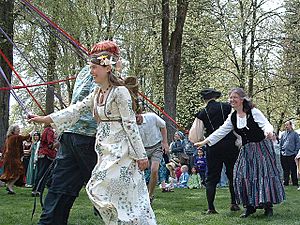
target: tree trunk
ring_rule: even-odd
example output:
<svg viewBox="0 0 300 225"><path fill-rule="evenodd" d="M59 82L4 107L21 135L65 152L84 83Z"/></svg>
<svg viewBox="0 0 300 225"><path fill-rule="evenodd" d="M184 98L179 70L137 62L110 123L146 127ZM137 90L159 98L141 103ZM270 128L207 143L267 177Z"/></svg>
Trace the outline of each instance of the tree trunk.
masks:
<svg viewBox="0 0 300 225"><path fill-rule="evenodd" d="M248 90L248 96L251 97L253 96L253 92L254 76L254 64L255 50L256 50L254 45L255 43L255 39L256 23L257 19L256 19L257 1L258 0L254 0L252 4L253 9L252 14L252 23L251 30L250 35L251 33L250 40L250 56L249 67L249 71Z"/></svg>
<svg viewBox="0 0 300 225"><path fill-rule="evenodd" d="M52 35L50 35L49 39L48 50L48 54L47 73L47 82L53 81L55 77L55 69L57 57L57 53L58 47L54 36ZM47 115L53 112L54 112L54 85L49 85L47 86L46 95L46 113Z"/></svg>
<svg viewBox="0 0 300 225"><path fill-rule="evenodd" d="M0 0L0 25L12 40L13 38L13 32L14 16L13 18L14 1L6 0ZM6 133L9 125L9 101L10 95L9 91L0 91L0 105L1 103L0 112L0 150L4 143L6 137ZM3 35L0 35L0 48L3 52L8 58L11 63L13 63L13 48L12 46ZM2 57L0 57L0 65L7 77L10 83L11 81L11 75L12 71ZM8 86L4 79L3 79L1 75L0 82L0 87L6 87Z"/></svg>
<svg viewBox="0 0 300 225"><path fill-rule="evenodd" d="M240 87L244 88L245 86L246 81L245 80L246 62L246 55L247 57L246 48L247 42L246 25L247 27L245 20L246 22L246 19L244 13L244 8L243 1L239 1L240 6L240 10L242 23L242 32L241 36L242 50L241 69L240 74L239 73L240 79Z"/></svg>
<svg viewBox="0 0 300 225"><path fill-rule="evenodd" d="M165 104L164 109L166 113L170 115L174 119L176 119L176 98L177 88L179 80L181 61L181 56L183 29L186 17L188 6L188 1L184 0L177 0L177 12L175 26L174 30L171 35L171 37L169 40L170 14L169 0L162 0L162 50L163 56L164 78L164 98ZM173 123L169 119L165 118L167 123L168 137L169 142L171 140L175 131L172 127Z"/></svg>

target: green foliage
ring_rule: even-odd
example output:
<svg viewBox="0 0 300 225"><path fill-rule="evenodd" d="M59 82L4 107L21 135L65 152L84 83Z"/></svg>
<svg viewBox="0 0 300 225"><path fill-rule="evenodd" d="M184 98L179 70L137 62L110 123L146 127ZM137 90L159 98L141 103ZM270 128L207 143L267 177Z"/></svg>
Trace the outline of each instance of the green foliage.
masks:
<svg viewBox="0 0 300 225"><path fill-rule="evenodd" d="M300 96L299 71L299 11L298 2L294 0L285 1L286 12L283 18L279 13L261 5L256 8L257 20L253 25L252 19L253 7L250 1L198 1L194 0L189 2L189 7L186 21L184 27L180 80L177 89L177 121L184 127L189 127L193 119L193 114L204 106L199 97L199 91L206 87L214 87L223 93L222 101L227 101L227 93L233 87L243 84L247 88L249 72L250 33L251 29L255 29L255 46L254 65L253 100L278 130L281 126L282 121L292 118L298 119L300 108L298 100ZM161 1L155 0L149 1L145 0L139 1L134 0L126 1L103 0L49 1L39 0L32 2L56 23L89 49L94 43L106 39L116 40L121 47L121 54L123 61L123 76L135 76L139 78L141 89L149 98L160 106L164 108L164 82L161 45ZM50 28L33 13L24 10L18 4L15 9L15 34L14 39L18 46L27 56L38 72L45 78L48 58L47 45L50 35L58 33ZM57 39L59 46L58 59L56 63L55 79L63 79L70 76L76 75L85 62L76 55L71 45L62 43ZM32 84L42 83L41 79L15 49L15 67L24 79L25 83ZM17 90L18 94L33 113L42 114L25 90ZM64 102L68 105L74 82L59 85ZM44 109L46 87L30 88ZM174 24L176 12L176 1L170 1L170 30L174 29ZM11 108L12 122L19 119L22 113L21 108ZM61 108L57 99L54 104L57 109ZM17 79L13 79L13 85L20 85ZM244 30L246 34L245 44L242 38ZM242 54L243 43L245 48L245 59ZM244 62L244 72L242 72L242 62Z"/></svg>
<svg viewBox="0 0 300 225"><path fill-rule="evenodd" d="M253 215L246 219L239 218L240 212L229 212L230 195L228 188L217 189L217 193L215 203L216 208L219 214L215 215L204 215L207 208L205 189L194 190L182 189L176 189L175 192L163 193L158 189L155 191L156 196L153 207L157 220L158 224L163 225L217 225L227 225L236 224L251 225L255 224L260 225L295 225L299 224L299 220L300 208L298 207L300 203L299 194L295 187L287 187L286 192L287 198L285 202L274 207L274 216L269 219L264 217L263 210L259 210ZM4 187L0 189L1 203L0 207L1 217L0 225L27 225L32 223L30 221L34 198L31 197L31 189L19 188L15 188L17 195L7 195ZM69 225L86 225L103 224L98 218L94 216L92 205L83 189L75 202L70 214ZM33 221L33 225L37 223L42 208L38 205Z"/></svg>

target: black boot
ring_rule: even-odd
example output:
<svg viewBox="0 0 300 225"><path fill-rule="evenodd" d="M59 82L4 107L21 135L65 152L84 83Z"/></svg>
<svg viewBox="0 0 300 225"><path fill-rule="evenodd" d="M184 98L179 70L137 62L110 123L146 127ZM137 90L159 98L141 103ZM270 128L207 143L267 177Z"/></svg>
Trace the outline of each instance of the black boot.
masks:
<svg viewBox="0 0 300 225"><path fill-rule="evenodd" d="M263 210L265 210L264 213L264 215L268 217L272 217L273 215L273 208L271 207L267 207Z"/></svg>
<svg viewBox="0 0 300 225"><path fill-rule="evenodd" d="M246 209L243 214L240 215L241 218L246 218L250 215L256 212L256 209L252 206L246 206Z"/></svg>

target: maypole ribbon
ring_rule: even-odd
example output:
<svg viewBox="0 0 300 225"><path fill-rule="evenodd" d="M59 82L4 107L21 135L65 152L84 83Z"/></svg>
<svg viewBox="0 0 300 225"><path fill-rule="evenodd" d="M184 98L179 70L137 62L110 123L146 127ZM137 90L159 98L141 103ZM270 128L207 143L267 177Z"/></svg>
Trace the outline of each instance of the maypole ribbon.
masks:
<svg viewBox="0 0 300 225"><path fill-rule="evenodd" d="M21 2L31 9L37 13L50 25L54 28L60 33L64 36L75 46L80 50L87 55L88 55L89 50L82 45L69 34L60 27L55 23L41 11L36 7L33 5L28 1L24 0L20 0Z"/></svg>
<svg viewBox="0 0 300 225"><path fill-rule="evenodd" d="M19 74L16 71L10 62L1 49L0 50L0 54L6 62L10 68L15 74L20 81L24 86L27 86L23 81ZM44 114L45 116L46 114L46 113L36 99L28 88L27 87L25 88L29 94L35 102L40 109Z"/></svg>
<svg viewBox="0 0 300 225"><path fill-rule="evenodd" d="M61 80L59 80L48 82L43 83L39 84L36 84L24 86L12 86L13 89L22 89L28 87L35 87L48 85L55 84L63 82L70 80L73 80L77 78L75 77L69 77L69 78ZM0 91L10 90L12 88L8 87L0 87Z"/></svg>
<svg viewBox="0 0 300 225"><path fill-rule="evenodd" d="M32 17L36 19L37 23L42 27L42 29L46 30L49 34L54 36L61 41L61 43L73 52L77 54L78 56L84 60L86 60L86 54L83 54L75 45L75 49L73 44L71 47L59 34L51 30L51 27L48 26L49 24L45 26L37 16L40 16L38 15L34 15L35 12L29 8L25 5L22 5L25 7L24 10L25 11L29 13ZM68 38L67 40L70 42L70 41ZM58 31L55 29L54 29L54 30ZM20 4L22 4L21 2Z"/></svg>
<svg viewBox="0 0 300 225"><path fill-rule="evenodd" d="M41 11L36 7L28 1L24 0L20 0L21 2L29 8L34 11L43 18L46 22L60 33L70 41L73 46L77 48L86 55L89 55L89 52L87 48L80 44L80 42L75 39L69 34L60 27L55 23ZM157 105L144 95L143 93L139 92L140 97L141 96L153 106L159 110L161 112L171 121L179 128L183 128L179 125L178 125L176 121L171 117L163 110Z"/></svg>
<svg viewBox="0 0 300 225"><path fill-rule="evenodd" d="M13 47L17 49L20 54L22 55L25 60L31 67L34 71L39 77L43 82L47 82L44 79L35 68L29 61L25 55L17 46L12 40L1 27L0 25L0 31L7 39L13 46ZM55 90L50 89L64 107L67 107L62 100L54 91Z"/></svg>
<svg viewBox="0 0 300 225"><path fill-rule="evenodd" d="M139 96L140 95L152 105L157 109L165 116L177 126L177 127L182 129L182 127L178 124L177 123L174 119L163 110L157 105L153 102L145 95L143 93L139 92Z"/></svg>
<svg viewBox="0 0 300 225"><path fill-rule="evenodd" d="M15 99L21 107L26 114L28 118L29 116L30 118L30 115L29 111L26 107L22 101L17 95L13 89L3 70L1 66L0 67L0 72L2 76L6 82L9 87L10 92Z"/></svg>

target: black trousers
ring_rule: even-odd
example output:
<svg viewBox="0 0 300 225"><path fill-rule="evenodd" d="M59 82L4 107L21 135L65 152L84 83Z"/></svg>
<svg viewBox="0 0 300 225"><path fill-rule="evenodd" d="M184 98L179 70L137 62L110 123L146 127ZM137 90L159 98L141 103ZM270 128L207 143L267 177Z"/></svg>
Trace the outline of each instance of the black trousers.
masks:
<svg viewBox="0 0 300 225"><path fill-rule="evenodd" d="M231 198L231 205L236 203L233 185L233 169L239 153L238 149L235 145L235 140L222 140L215 145L208 147L206 151L207 165L206 191L207 200L208 204L208 210L215 210L214 203L216 192L216 187L219 181L220 181L223 164L224 162L226 169L226 174L228 178L229 182L229 187Z"/></svg>
<svg viewBox="0 0 300 225"><path fill-rule="evenodd" d="M40 158L38 159L37 164L37 173L35 178L35 182L33 187L32 190L33 191L41 192L41 186L38 185L41 180L46 172L53 161L49 159L45 156L46 157ZM50 177L45 178L48 180L49 178Z"/></svg>
<svg viewBox="0 0 300 225"><path fill-rule="evenodd" d="M289 178L291 174L292 183L294 186L298 186L297 172L297 168L295 160L296 155L286 156L281 155L281 163L283 171L284 179L284 185L289 185Z"/></svg>
<svg viewBox="0 0 300 225"><path fill-rule="evenodd" d="M41 225L47 224L54 225L67 225L69 215L71 208L83 185L90 179L91 173L97 161L97 156L94 148L95 142L95 138L71 133L64 133L60 141L61 146L55 160L55 164L52 175L52 182L45 200L43 210L38 224Z"/></svg>

